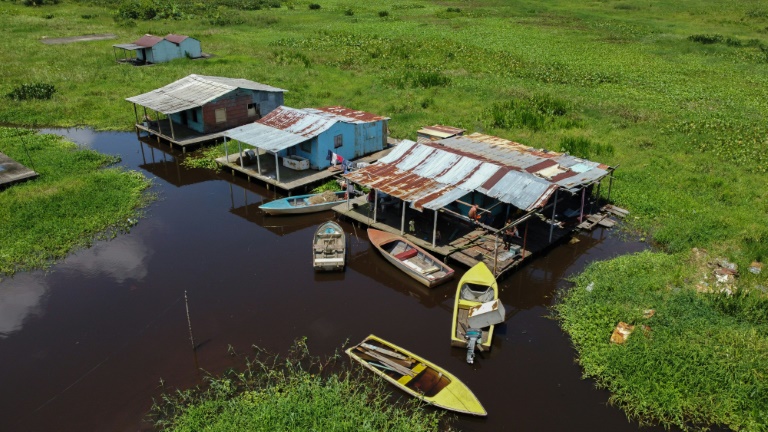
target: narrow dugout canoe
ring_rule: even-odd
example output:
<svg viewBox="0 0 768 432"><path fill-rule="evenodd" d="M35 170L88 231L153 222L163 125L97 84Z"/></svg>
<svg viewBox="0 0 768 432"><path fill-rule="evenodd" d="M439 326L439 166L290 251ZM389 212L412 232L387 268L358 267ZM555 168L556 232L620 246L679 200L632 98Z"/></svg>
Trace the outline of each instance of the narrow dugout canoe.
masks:
<svg viewBox="0 0 768 432"><path fill-rule="evenodd" d="M366 231L371 242L389 262L399 269L426 286L431 288L447 281L454 277L454 270L412 242L398 235L375 229L370 228Z"/></svg>
<svg viewBox="0 0 768 432"><path fill-rule="evenodd" d="M487 412L477 398L465 384L449 372L429 361L375 335L369 335L363 342L347 349L346 353L354 360L409 394L437 407L457 412L479 416L486 416Z"/></svg>

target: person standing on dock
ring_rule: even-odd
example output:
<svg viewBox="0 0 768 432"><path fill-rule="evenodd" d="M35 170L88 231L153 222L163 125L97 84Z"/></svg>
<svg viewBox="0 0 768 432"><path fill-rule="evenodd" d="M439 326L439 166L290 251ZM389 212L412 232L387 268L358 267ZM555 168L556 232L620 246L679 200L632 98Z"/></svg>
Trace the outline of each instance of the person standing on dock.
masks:
<svg viewBox="0 0 768 432"><path fill-rule="evenodd" d="M512 220L508 219L505 225L507 227L504 232L503 237L504 249L509 251L512 243L512 239L516 237L516 239L520 237L516 226L511 226Z"/></svg>

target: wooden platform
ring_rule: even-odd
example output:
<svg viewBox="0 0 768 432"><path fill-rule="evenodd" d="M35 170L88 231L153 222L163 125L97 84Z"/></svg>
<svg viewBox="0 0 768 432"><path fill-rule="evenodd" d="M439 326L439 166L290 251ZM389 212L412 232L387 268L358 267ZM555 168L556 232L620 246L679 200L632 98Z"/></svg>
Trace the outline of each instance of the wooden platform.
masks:
<svg viewBox="0 0 768 432"><path fill-rule="evenodd" d="M199 146L203 144L219 140L223 140L224 131L206 134L202 134L192 129L174 122L171 128L170 120L166 119L158 121L152 121L147 125L140 123L135 124L135 128L139 134L143 133L152 137L159 143L164 140L172 146L174 145L180 147L184 153L187 147L194 146Z"/></svg>
<svg viewBox="0 0 768 432"><path fill-rule="evenodd" d="M280 165L279 170L279 181L276 169L276 163L274 154L261 151L257 156L258 160L245 165L241 166L238 160L240 155L236 153L216 159L217 163L233 173L245 174L250 179L254 179L290 192L299 190L303 193L309 193L310 186L322 183L334 177L340 176L343 171L339 168L330 168L322 170L296 170ZM370 155L353 160L353 162L362 162L371 163L388 154L394 147L390 147ZM255 151L256 149L248 148Z"/></svg>
<svg viewBox="0 0 768 432"><path fill-rule="evenodd" d="M38 173L17 162L6 155L0 152L0 189L4 188L16 183L35 178L39 175Z"/></svg>

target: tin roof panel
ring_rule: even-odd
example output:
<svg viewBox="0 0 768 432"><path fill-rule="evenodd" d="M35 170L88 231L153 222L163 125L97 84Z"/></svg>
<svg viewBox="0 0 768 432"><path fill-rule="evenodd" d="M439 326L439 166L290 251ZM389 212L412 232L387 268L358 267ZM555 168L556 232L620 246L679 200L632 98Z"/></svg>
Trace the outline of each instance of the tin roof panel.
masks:
<svg viewBox="0 0 768 432"><path fill-rule="evenodd" d="M278 92L285 92L285 90L243 79L237 79L197 75L193 74L158 89L134 97L126 98L126 100L151 109L164 114L171 114L201 106L238 88Z"/></svg>

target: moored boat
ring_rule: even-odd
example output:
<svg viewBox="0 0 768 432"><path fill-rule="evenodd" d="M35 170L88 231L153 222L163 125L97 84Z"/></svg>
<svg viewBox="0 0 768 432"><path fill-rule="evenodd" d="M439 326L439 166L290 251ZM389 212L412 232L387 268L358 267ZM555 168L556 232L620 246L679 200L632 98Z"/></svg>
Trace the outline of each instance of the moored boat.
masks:
<svg viewBox="0 0 768 432"><path fill-rule="evenodd" d="M467 362L472 363L475 347L480 351L489 351L491 347L494 325L480 328L472 328L469 323L470 310L498 299L498 284L493 274L484 263L480 262L467 271L459 281L456 292L451 333L451 345L457 347L472 348L467 354Z"/></svg>
<svg viewBox="0 0 768 432"><path fill-rule="evenodd" d="M332 221L328 221L320 225L316 231L313 240L313 266L316 271L338 271L343 270L345 266L346 246L346 237L343 230L340 225Z"/></svg>
<svg viewBox="0 0 768 432"><path fill-rule="evenodd" d="M274 200L259 206L259 209L270 215L296 214L313 213L328 210L338 204L345 199L346 191L328 191L320 193L294 196Z"/></svg>
<svg viewBox="0 0 768 432"><path fill-rule="evenodd" d="M363 342L347 349L346 353L353 359L409 394L437 407L457 412L479 416L486 416L487 412L477 398L467 386L451 373L427 360L390 342L384 340L374 335L369 335Z"/></svg>
<svg viewBox="0 0 768 432"><path fill-rule="evenodd" d="M398 235L375 229L370 228L367 230L369 239L388 261L410 276L428 287L434 287L453 278L454 270L412 242Z"/></svg>

